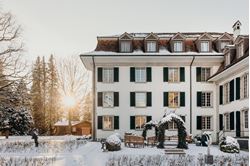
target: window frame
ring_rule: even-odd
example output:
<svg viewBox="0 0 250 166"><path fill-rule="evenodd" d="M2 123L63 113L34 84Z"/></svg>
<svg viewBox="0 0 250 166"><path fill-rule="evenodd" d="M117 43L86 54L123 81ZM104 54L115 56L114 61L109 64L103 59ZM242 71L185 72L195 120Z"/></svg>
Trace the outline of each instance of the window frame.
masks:
<svg viewBox="0 0 250 166"><path fill-rule="evenodd" d="M249 124L248 123L249 122L249 112L248 113L249 109L247 109L242 112L244 113L243 115L244 115L244 124L243 125L245 129L248 129L249 128ZM247 113L247 114L246 113ZM247 115L247 116L246 116Z"/></svg>
<svg viewBox="0 0 250 166"><path fill-rule="evenodd" d="M209 67L201 67L201 81L199 82L207 82L207 80L211 75L211 68ZM209 69L209 73L208 75L208 71Z"/></svg>
<svg viewBox="0 0 250 166"><path fill-rule="evenodd" d="M105 91L104 93L103 91L103 108L113 108L114 106L114 92L109 91ZM105 94L111 94L112 98L113 102L112 100L112 105L111 106L107 105L105 105Z"/></svg>
<svg viewBox="0 0 250 166"><path fill-rule="evenodd" d="M200 41L200 52L207 53L205 52L210 52L210 41L207 41L203 40L205 41ZM205 45L202 45L206 43L207 45L207 50L204 50L202 49L206 47L202 47Z"/></svg>
<svg viewBox="0 0 250 166"><path fill-rule="evenodd" d="M220 45L220 49L222 50L226 47L225 46L229 45L230 45L230 41L221 41ZM224 47L222 47L223 45L224 45ZM228 44L225 44L226 43Z"/></svg>
<svg viewBox="0 0 250 166"><path fill-rule="evenodd" d="M132 49L132 44L131 40L121 40L120 43L120 52L123 53L130 53ZM129 46L129 49L128 50L124 49L128 46ZM125 43L129 45L125 46L124 45Z"/></svg>
<svg viewBox="0 0 250 166"><path fill-rule="evenodd" d="M147 92L135 92L135 107L138 108L143 108L147 107ZM141 106L137 105L137 94L144 94L145 96L145 105Z"/></svg>
<svg viewBox="0 0 250 166"><path fill-rule="evenodd" d="M183 41L174 41L173 45L174 51L175 52L183 52ZM180 47L178 47L178 44L180 44ZM180 50L177 49L180 48Z"/></svg>
<svg viewBox="0 0 250 166"><path fill-rule="evenodd" d="M201 121L202 126L202 130L213 130L212 121L212 116L202 116L202 123ZM210 124L209 123L210 127L209 129L208 127L208 121ZM209 118L209 122L208 120ZM204 123L204 127L203 125Z"/></svg>
<svg viewBox="0 0 250 166"><path fill-rule="evenodd" d="M135 83L146 83L147 81L147 72L146 67L135 67ZM142 80L138 80L140 79L137 77L138 75L137 74L138 70L140 70L140 78ZM142 77L142 71L146 72L145 73L145 77L146 78L142 79L143 75Z"/></svg>
<svg viewBox="0 0 250 166"><path fill-rule="evenodd" d="M102 130L109 131L113 131L114 129L114 116L107 115L103 115L102 118L103 127ZM105 118L108 118L106 117L111 118L112 122L111 120L111 128L105 128ZM109 120L110 120L110 119L109 118Z"/></svg>
<svg viewBox="0 0 250 166"><path fill-rule="evenodd" d="M179 108L180 106L180 92L173 91L169 91L171 92L168 92L168 107L171 108ZM171 95L169 94L177 94L178 99L177 100L177 105L176 106L172 105L171 106L171 101L170 97ZM174 104L174 102L175 98L174 100L175 96L174 95L172 100Z"/></svg>
<svg viewBox="0 0 250 166"><path fill-rule="evenodd" d="M223 104L227 104L230 103L230 82L228 82L224 84L223 87Z"/></svg>
<svg viewBox="0 0 250 166"><path fill-rule="evenodd" d="M179 83L180 81L180 68L178 67L169 67L168 70L168 82L171 83ZM175 78L175 74L177 73L177 80L173 79L172 81L171 78L172 80L171 75L171 70L174 71L172 70L177 70L173 72L174 74L173 73L173 78Z"/></svg>
<svg viewBox="0 0 250 166"><path fill-rule="evenodd" d="M114 68L110 67L103 67L102 82L103 83L114 83ZM107 76L108 78L109 79L106 78ZM105 74L106 72L106 76ZM107 72L108 71L110 72Z"/></svg>
<svg viewBox="0 0 250 166"><path fill-rule="evenodd" d="M147 48L146 52L157 52L157 42L155 41L146 41L146 50ZM152 45L153 47L152 43L153 45L154 43L154 50L153 50L149 50L149 48L153 49L151 48L153 48ZM152 46L150 48L149 46L150 43L151 45Z"/></svg>
<svg viewBox="0 0 250 166"><path fill-rule="evenodd" d="M245 99L249 97L249 74L247 73L243 75L240 77L240 85L241 83L240 88L240 97L241 99Z"/></svg>
<svg viewBox="0 0 250 166"><path fill-rule="evenodd" d="M225 120L224 124L225 128L226 131L230 131L230 114L229 113L225 113L224 116L224 122Z"/></svg>
<svg viewBox="0 0 250 166"><path fill-rule="evenodd" d="M201 107L204 108L213 108L213 93L214 92L210 91L203 92L205 91L201 92L202 93L201 96ZM210 106L208 106L208 94L210 94ZM205 96L205 99L202 98ZM204 100L204 104L203 102Z"/></svg>
<svg viewBox="0 0 250 166"><path fill-rule="evenodd" d="M135 115L135 131L136 130L140 131L143 130L144 126L147 122L147 116L145 115ZM143 126L141 123L142 122L141 119L140 120L140 128L136 128L137 125L136 124L137 121L136 120L137 118L144 118L145 122Z"/></svg>

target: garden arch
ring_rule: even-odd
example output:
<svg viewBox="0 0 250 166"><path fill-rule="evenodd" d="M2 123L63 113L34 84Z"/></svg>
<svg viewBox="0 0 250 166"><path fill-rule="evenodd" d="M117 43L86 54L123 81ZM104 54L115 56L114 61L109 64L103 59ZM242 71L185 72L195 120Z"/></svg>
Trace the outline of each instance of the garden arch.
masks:
<svg viewBox="0 0 250 166"><path fill-rule="evenodd" d="M155 137L157 141L158 133L158 128L157 124L159 124L155 122L155 123L152 121L149 122L144 125L144 126L143 130L142 135L144 138L145 141L147 136L147 132L150 128L151 130L153 126L155 129Z"/></svg>
<svg viewBox="0 0 250 166"><path fill-rule="evenodd" d="M178 143L177 148L187 149L186 136L187 136L186 129L184 125L184 122L181 117L173 113L171 113L167 115L164 115L163 119L159 122L158 131L158 142L157 148L164 148L165 135L165 131L168 126L168 122L172 122L172 121L176 123L178 131Z"/></svg>

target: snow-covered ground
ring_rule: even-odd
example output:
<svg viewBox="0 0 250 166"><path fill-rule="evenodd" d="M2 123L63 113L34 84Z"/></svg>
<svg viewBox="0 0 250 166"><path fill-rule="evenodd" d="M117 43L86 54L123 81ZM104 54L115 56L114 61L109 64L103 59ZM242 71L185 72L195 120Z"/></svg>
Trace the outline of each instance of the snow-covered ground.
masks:
<svg viewBox="0 0 250 166"><path fill-rule="evenodd" d="M40 144L38 148L34 148L34 143L31 137L10 137L8 140L3 137L0 137L0 165L4 165L1 163L14 163L16 160L20 166L28 164L22 164L29 162L32 164L41 165L66 166L105 166L109 160L126 160L136 163L136 161L140 162L144 162L147 160L160 160L164 161L170 159L165 156L164 149L157 149L156 147L134 148L130 148L124 147L123 142L121 151L111 152L102 152L100 142L92 142L80 140L76 140L77 136L62 136L44 137L40 136L39 139ZM198 162L198 158L203 154L203 155L207 153L207 147L198 147L193 144L189 144L189 149L185 150L186 154L186 160L191 160L192 163ZM212 155L214 155L217 160L223 157L224 158L228 157L233 158L248 158L249 153L245 151L241 151L240 154L231 154L225 153L220 151L218 146L212 145L210 151Z"/></svg>

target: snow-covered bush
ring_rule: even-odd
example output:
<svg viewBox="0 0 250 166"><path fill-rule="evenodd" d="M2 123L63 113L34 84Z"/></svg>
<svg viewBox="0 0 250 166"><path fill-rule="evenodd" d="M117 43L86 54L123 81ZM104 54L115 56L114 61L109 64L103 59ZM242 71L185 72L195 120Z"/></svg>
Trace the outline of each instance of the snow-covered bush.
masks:
<svg viewBox="0 0 250 166"><path fill-rule="evenodd" d="M121 139L119 137L121 136L117 133L115 133L111 135L108 137L107 136L106 143L106 147L108 151L116 151L121 149Z"/></svg>
<svg viewBox="0 0 250 166"><path fill-rule="evenodd" d="M220 150L224 152L231 153L238 153L240 152L240 148L237 140L230 136L225 137L227 138L224 137L220 143Z"/></svg>

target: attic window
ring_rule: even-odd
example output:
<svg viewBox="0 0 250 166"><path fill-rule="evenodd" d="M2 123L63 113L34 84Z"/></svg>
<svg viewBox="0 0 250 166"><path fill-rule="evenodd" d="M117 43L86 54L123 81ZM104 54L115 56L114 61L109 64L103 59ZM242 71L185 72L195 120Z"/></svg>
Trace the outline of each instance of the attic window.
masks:
<svg viewBox="0 0 250 166"><path fill-rule="evenodd" d="M201 52L209 52L209 41L201 41L200 45L201 49L200 47Z"/></svg>
<svg viewBox="0 0 250 166"><path fill-rule="evenodd" d="M120 44L120 52L131 52L131 41L121 41Z"/></svg>
<svg viewBox="0 0 250 166"><path fill-rule="evenodd" d="M174 44L174 52L182 52L183 50L183 45L182 41L175 41Z"/></svg>
<svg viewBox="0 0 250 166"><path fill-rule="evenodd" d="M154 41L147 41L147 52L156 52L156 42Z"/></svg>
<svg viewBox="0 0 250 166"><path fill-rule="evenodd" d="M223 41L225 42L221 42L221 49L222 49L226 48L224 47L230 44L230 42L226 41L228 42Z"/></svg>

